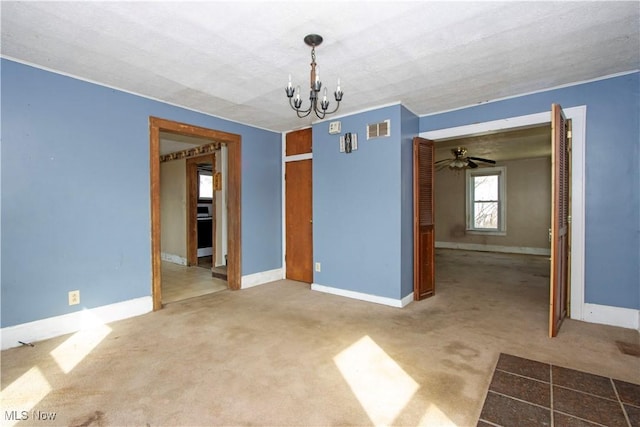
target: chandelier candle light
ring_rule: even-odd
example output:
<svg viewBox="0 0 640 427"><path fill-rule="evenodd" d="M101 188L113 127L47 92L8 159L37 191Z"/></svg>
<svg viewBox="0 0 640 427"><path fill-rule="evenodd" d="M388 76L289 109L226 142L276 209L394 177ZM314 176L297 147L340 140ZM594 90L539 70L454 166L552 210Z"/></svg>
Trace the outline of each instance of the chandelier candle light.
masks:
<svg viewBox="0 0 640 427"><path fill-rule="evenodd" d="M323 119L328 114L334 113L338 110L343 94L340 87L340 79L338 79L337 87L334 96L337 103L336 107L331 111L327 111L330 103L327 99L327 87L324 88L323 97L318 106L318 101L319 93L322 87L317 68L315 53L315 47L320 45L324 39L320 35L314 34L309 34L304 38L304 42L312 48L311 53L310 91L309 99L310 103L309 107L305 110L301 110L302 100L300 96L300 85L296 86L295 91L292 85L290 74L288 85L285 89L291 108L295 110L298 117L301 118L307 117L313 111L319 119Z"/></svg>

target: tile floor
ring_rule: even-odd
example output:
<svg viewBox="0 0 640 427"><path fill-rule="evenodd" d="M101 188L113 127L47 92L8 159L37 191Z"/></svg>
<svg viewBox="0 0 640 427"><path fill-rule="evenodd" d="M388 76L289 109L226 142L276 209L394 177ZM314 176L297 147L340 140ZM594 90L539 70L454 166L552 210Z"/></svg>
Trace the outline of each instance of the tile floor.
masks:
<svg viewBox="0 0 640 427"><path fill-rule="evenodd" d="M211 276L211 270L197 266L189 267L163 261L162 266L162 303L165 304L203 295L228 289L228 285L226 281Z"/></svg>
<svg viewBox="0 0 640 427"><path fill-rule="evenodd" d="M501 354L497 363L477 426L568 426L585 427L594 426L629 427L640 426L640 385L522 358L506 354Z"/></svg>

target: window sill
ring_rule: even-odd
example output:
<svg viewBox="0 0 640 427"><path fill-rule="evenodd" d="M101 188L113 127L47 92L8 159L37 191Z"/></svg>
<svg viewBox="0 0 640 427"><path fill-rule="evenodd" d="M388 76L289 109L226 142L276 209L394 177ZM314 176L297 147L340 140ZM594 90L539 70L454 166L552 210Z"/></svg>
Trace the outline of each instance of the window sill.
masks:
<svg viewBox="0 0 640 427"><path fill-rule="evenodd" d="M505 236L507 235L506 231L496 230L485 230L471 229L467 229L465 234L478 235L488 235L501 236Z"/></svg>

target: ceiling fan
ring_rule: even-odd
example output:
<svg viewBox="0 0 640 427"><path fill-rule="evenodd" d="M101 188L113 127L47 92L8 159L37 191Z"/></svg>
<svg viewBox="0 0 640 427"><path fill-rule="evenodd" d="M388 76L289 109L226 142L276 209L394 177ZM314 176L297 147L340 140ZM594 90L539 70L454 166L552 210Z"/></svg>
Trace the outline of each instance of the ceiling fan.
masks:
<svg viewBox="0 0 640 427"><path fill-rule="evenodd" d="M454 158L440 160L435 163L436 169L440 170L446 167L453 169L478 168L479 166L477 162L481 162L489 164L495 164L497 163L493 160L476 157L466 156L467 150L465 147L457 147L450 150L454 154Z"/></svg>

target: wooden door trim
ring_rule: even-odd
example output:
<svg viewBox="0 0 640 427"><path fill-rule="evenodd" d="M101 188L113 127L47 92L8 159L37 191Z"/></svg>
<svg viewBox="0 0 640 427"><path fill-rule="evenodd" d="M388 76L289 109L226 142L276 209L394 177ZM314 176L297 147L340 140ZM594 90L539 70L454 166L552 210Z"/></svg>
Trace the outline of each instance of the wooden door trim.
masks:
<svg viewBox="0 0 640 427"><path fill-rule="evenodd" d="M212 174L215 174L215 153L206 155L188 158L186 160L187 211L186 232L187 262L187 266L198 266L198 261L197 222L197 208L199 197L198 191L197 168L198 163L209 162L212 164ZM213 207L212 218L212 244L215 252L216 237L215 222L215 193L214 191L212 203Z"/></svg>
<svg viewBox="0 0 640 427"><path fill-rule="evenodd" d="M161 280L161 248L160 239L161 235L160 220L160 131L164 132L197 137L226 144L228 149L228 201L227 205L228 243L227 247L228 261L228 283L231 290L241 289L241 135L190 125L170 120L150 116L149 120L150 132L150 165L151 243L152 285L153 311L162 309Z"/></svg>

